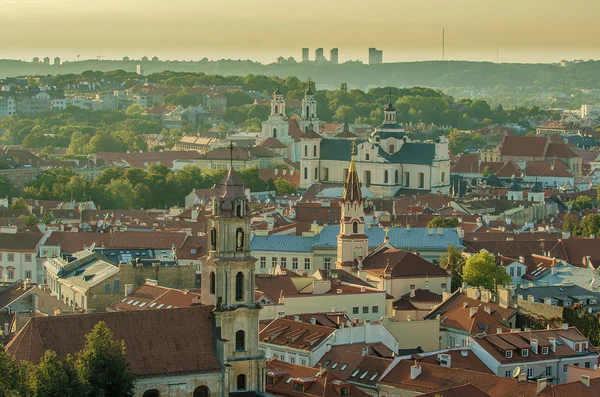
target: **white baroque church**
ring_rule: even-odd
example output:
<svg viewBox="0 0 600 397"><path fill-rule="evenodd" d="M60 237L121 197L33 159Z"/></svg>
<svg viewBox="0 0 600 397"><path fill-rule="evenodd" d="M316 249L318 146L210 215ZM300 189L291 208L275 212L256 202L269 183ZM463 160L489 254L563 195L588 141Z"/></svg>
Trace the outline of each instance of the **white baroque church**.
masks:
<svg viewBox="0 0 600 397"><path fill-rule="evenodd" d="M271 111L267 120L262 123L261 142L265 142L269 139L276 139L288 148L288 156L289 160L296 163L300 161L300 141L304 134L311 129L318 131L320 127L320 121L317 114L317 103L309 81L308 88L302 101L302 108L300 118L294 118L286 116L286 103L284 95L279 88L273 93L271 104Z"/></svg>
<svg viewBox="0 0 600 397"><path fill-rule="evenodd" d="M412 141L403 128L396 120L396 111L391 100L384 108L384 120L367 139L330 139L324 138L310 128L300 140L300 155L301 187L305 188L315 183L344 183L347 178L352 155L355 154L356 169L366 187L379 197L391 197L400 193L429 192L446 194L450 192L450 161L447 138L442 137L436 142L429 142Z"/></svg>

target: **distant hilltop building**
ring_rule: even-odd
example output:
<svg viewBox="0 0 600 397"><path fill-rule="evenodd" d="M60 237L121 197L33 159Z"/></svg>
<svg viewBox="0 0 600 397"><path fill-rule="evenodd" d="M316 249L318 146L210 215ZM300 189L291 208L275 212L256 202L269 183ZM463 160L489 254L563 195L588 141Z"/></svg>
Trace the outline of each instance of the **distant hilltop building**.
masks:
<svg viewBox="0 0 600 397"><path fill-rule="evenodd" d="M374 47L370 48L369 49L369 63L370 65L377 64L382 64L383 62L383 51L378 49Z"/></svg>
<svg viewBox="0 0 600 397"><path fill-rule="evenodd" d="M338 64L338 48L332 48L330 51L330 62L336 64Z"/></svg>
<svg viewBox="0 0 600 397"><path fill-rule="evenodd" d="M32 63L37 64L39 64L40 60L39 57L34 57L32 61Z"/></svg>
<svg viewBox="0 0 600 397"><path fill-rule="evenodd" d="M302 48L302 62L305 63L309 62L309 48Z"/></svg>
<svg viewBox="0 0 600 397"><path fill-rule="evenodd" d="M61 61L60 57L55 57L54 60L54 66L59 66L61 65Z"/></svg>
<svg viewBox="0 0 600 397"><path fill-rule="evenodd" d="M315 51L315 62L321 62L325 61L324 52L323 48L317 48Z"/></svg>
<svg viewBox="0 0 600 397"><path fill-rule="evenodd" d="M46 65L50 65L50 59L49 57L45 57L43 61L44 64Z"/></svg>

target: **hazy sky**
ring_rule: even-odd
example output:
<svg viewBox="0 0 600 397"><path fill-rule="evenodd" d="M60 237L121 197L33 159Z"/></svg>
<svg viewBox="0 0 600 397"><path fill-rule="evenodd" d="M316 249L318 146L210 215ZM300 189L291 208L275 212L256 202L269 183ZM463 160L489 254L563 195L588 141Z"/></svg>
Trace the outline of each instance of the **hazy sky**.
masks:
<svg viewBox="0 0 600 397"><path fill-rule="evenodd" d="M441 33L444 26L446 33L446 59L495 60L498 47L500 61L547 62L578 58L600 58L600 25L597 21L600 10L600 0L262 0L0 0L0 30L4 38L0 41L0 58L30 59L34 56L59 56L64 59L89 58L101 55L111 58L150 56L157 55L162 59L249 58L270 63L279 55L301 57L301 47L309 47L312 60L315 47L323 47L328 58L330 47L339 47L340 61L351 59L367 60L367 47L374 45L384 50L384 62L441 58Z"/></svg>

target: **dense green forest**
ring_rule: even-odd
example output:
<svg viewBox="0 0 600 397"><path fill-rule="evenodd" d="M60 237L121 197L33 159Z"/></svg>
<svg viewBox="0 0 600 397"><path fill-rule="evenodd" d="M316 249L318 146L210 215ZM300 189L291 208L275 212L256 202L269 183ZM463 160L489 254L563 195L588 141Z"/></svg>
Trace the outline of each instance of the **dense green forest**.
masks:
<svg viewBox="0 0 600 397"><path fill-rule="evenodd" d="M263 65L257 62L228 60L210 61L205 59L200 61L135 61L88 60L79 62L66 62L59 66L36 64L28 62L9 60L0 60L0 69L5 76L39 75L81 73L87 70L109 71L122 69L133 73L137 64L141 64L146 75L169 70L177 72L198 72L228 76L263 75L284 78L295 76L302 80L312 77L317 83L338 86L343 83L348 83L351 87L362 88L377 86L393 86L400 87L423 86L445 90L453 89L452 93L463 92L464 88L491 91L481 95L490 96L492 104L502 103L509 106L540 104L545 101L538 96L543 92L560 91L568 96L578 92L582 89L600 89L600 61L570 62L564 67L559 64L530 64L454 61L433 61L390 63L375 65L365 65L358 62L351 62L343 64L314 64L292 63Z"/></svg>
<svg viewBox="0 0 600 397"><path fill-rule="evenodd" d="M91 200L105 209L119 209L166 208L184 204L184 197L194 189L211 188L218 185L227 170L202 169L190 166L174 172L162 164L151 164L147 169L115 167L104 169L93 182L77 174L70 169L49 169L41 174L24 189L23 196L29 198L67 201L71 200L80 201ZM291 186L281 181L264 181L260 179L257 168L245 168L238 171L246 187L254 191L276 190L282 193L289 193Z"/></svg>
<svg viewBox="0 0 600 397"><path fill-rule="evenodd" d="M357 89L349 90L343 84L339 89L315 91L318 104L318 114L321 120L379 125L383 118L383 108L390 98L395 102L398 121L402 123L424 123L463 129L469 129L496 123L519 123L526 129L530 128L529 119L546 114L537 107L518 107L506 110L500 105L492 107L484 100L456 99L440 91L422 87L404 88L373 88L365 92ZM26 148L47 148L58 147L67 148L70 156L81 156L102 151L122 152L151 150L142 138L142 134L163 134L166 142L172 145L184 133L203 132L212 126L203 124L195 132L185 124L181 130L166 130L161 128L160 122L147 119L139 106L135 105L124 111L95 111L69 107L65 111L39 113L33 116L15 115L0 120L0 130L4 132L0 138L0 143L20 145ZM228 105L224 117L227 124L218 126L221 131L226 132L233 130L259 131L262 121L266 120L270 110L268 105L253 104L254 100L247 92L256 91L269 95L279 86L289 100L303 98L308 83L293 76L283 79L261 75L231 76L212 75L168 71L149 75L148 82L163 86L182 88L180 93L166 96L165 103L176 105L194 105L195 98L186 92L186 88L202 85L240 86L245 91L227 93ZM54 77L54 84L60 89L81 80L98 82L107 81L116 81L130 87L137 83L130 73L123 71L100 72L88 71L78 75L59 75Z"/></svg>

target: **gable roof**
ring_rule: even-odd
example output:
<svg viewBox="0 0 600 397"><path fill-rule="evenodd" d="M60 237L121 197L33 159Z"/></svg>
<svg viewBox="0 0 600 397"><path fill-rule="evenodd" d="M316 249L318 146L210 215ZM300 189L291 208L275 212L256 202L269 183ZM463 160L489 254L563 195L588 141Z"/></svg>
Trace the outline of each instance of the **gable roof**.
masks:
<svg viewBox="0 0 600 397"><path fill-rule="evenodd" d="M259 341L263 343L267 343L301 350L312 351L336 331L333 328L295 321L282 318L277 318L262 330L259 335Z"/></svg>
<svg viewBox="0 0 600 397"><path fill-rule="evenodd" d="M212 306L197 306L187 308L160 310L151 310L41 317L33 317L6 347L7 352L18 360L38 363L46 350L54 350L62 360L69 354L74 354L84 347L85 337L99 321L104 321L114 334L116 339L124 340L126 348L126 359L130 363L132 371L138 377L160 376L204 372L221 372L221 367L217 357Z"/></svg>
<svg viewBox="0 0 600 397"><path fill-rule="evenodd" d="M186 290L180 290L156 285L146 282L124 298L119 300L108 307L107 311L123 311L146 310L166 309L192 306L196 302L201 298L199 293Z"/></svg>
<svg viewBox="0 0 600 397"><path fill-rule="evenodd" d="M274 379L273 385L266 381L266 392L278 396L297 396L302 395L320 397L339 397L341 394L341 387L348 388L348 396L368 397L369 395L353 385L345 382L329 371L323 371L322 373L317 369L293 364L273 359L266 362L266 375ZM294 390L294 383L300 383L304 387L302 392Z"/></svg>
<svg viewBox="0 0 600 397"><path fill-rule="evenodd" d="M363 261L363 269L367 272L379 276L390 273L393 278L414 277L448 277L448 272L415 254L392 247L385 247L367 256Z"/></svg>
<svg viewBox="0 0 600 397"><path fill-rule="evenodd" d="M391 368L380 381L381 384L421 393L430 393L438 390L461 386L469 383L493 397L534 396L537 388L536 384L532 382L518 382L517 380L501 377L495 375L461 369L442 367L438 365L423 363L418 364L421 368L421 372L415 379L411 379L411 368L413 361L398 359L394 361ZM549 390L538 395L550 396Z"/></svg>
<svg viewBox="0 0 600 397"><path fill-rule="evenodd" d="M500 149L500 155L503 156L528 157L542 157L546 152L546 146L548 142L547 137L533 136L514 136L508 135L503 138Z"/></svg>
<svg viewBox="0 0 600 397"><path fill-rule="evenodd" d="M0 251L19 252L35 252L37 246L41 239L43 235L42 233L20 232L15 234L5 233L0 234Z"/></svg>
<svg viewBox="0 0 600 397"><path fill-rule="evenodd" d="M369 354L362 355L362 351L354 351L343 349L347 346L333 346L331 350L324 355L317 364L316 367L320 366L341 379L357 384L366 386L375 387L381 376L392 362L392 358L375 357Z"/></svg>

